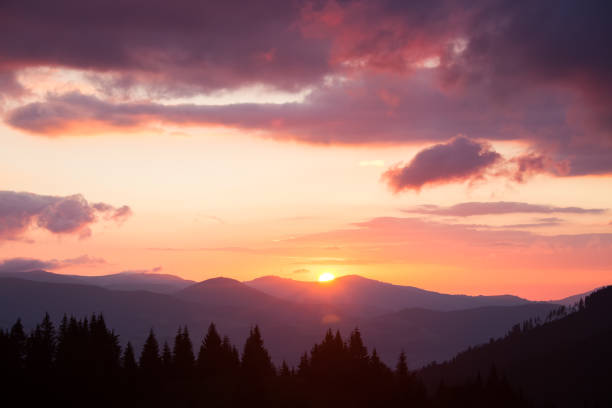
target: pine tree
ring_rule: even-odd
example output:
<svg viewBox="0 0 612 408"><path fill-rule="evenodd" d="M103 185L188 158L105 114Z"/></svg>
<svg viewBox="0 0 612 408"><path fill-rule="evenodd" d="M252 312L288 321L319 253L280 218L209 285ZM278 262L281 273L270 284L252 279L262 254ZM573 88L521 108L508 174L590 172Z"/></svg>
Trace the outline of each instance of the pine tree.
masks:
<svg viewBox="0 0 612 408"><path fill-rule="evenodd" d="M198 355L197 364L199 374L207 379L214 375L224 371L223 363L223 345L222 340L217 331L215 326L212 322L209 327L206 335L202 342Z"/></svg>
<svg viewBox="0 0 612 408"><path fill-rule="evenodd" d="M138 367L135 358L135 354L131 342L128 342L124 351L122 358L122 366L124 371L129 378L133 378L136 374Z"/></svg>
<svg viewBox="0 0 612 408"><path fill-rule="evenodd" d="M20 318L16 322L12 327L9 333L9 364L10 370L17 372L23 370L26 352L26 335Z"/></svg>
<svg viewBox="0 0 612 408"><path fill-rule="evenodd" d="M187 327L183 329L179 327L175 339L173 351L173 362L175 374L181 377L187 377L191 375L195 361L192 344Z"/></svg>
<svg viewBox="0 0 612 408"><path fill-rule="evenodd" d="M247 377L252 379L259 378L264 378L274 376L275 370L268 352L264 347L262 337L258 326L255 326L250 332L250 334L246 341L243 352L241 365L243 372Z"/></svg>
<svg viewBox="0 0 612 408"><path fill-rule="evenodd" d="M161 362L159 352L159 345L155 336L153 329L151 329L149 335L146 340L141 353L139 361L139 366L141 371L143 371L146 376L155 376L159 374L161 366Z"/></svg>
<svg viewBox="0 0 612 408"><path fill-rule="evenodd" d="M28 338L27 345L26 368L32 375L39 378L43 378L49 375L53 365L56 348L56 337L54 327L47 312L41 323L37 325Z"/></svg>
<svg viewBox="0 0 612 408"><path fill-rule="evenodd" d="M395 373L398 378L407 378L408 376L408 371L407 360L405 352L402 350L399 357L398 362L396 366Z"/></svg>
<svg viewBox="0 0 612 408"><path fill-rule="evenodd" d="M162 353L161 358L161 362L162 368L164 373L169 374L171 370L172 366L172 353L170 347L166 341L165 341L163 345Z"/></svg>
<svg viewBox="0 0 612 408"><path fill-rule="evenodd" d="M283 360L281 365L280 374L281 377L286 378L291 376L291 371L285 360Z"/></svg>
<svg viewBox="0 0 612 408"><path fill-rule="evenodd" d="M354 361L367 362L368 356L367 348L365 347L362 339L361 334L357 327L351 334L349 340L348 348L348 352L350 359Z"/></svg>

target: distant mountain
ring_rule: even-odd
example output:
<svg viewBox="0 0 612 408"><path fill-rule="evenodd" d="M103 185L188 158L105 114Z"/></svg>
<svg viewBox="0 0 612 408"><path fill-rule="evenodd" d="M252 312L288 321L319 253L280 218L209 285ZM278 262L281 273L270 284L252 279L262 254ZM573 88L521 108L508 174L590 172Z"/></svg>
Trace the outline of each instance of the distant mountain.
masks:
<svg viewBox="0 0 612 408"><path fill-rule="evenodd" d="M584 299L589 295L595 291L596 290L592 290L587 292L567 297L562 299L556 300L551 300L550 303L552 303L567 306L572 306L576 304L582 299Z"/></svg>
<svg viewBox="0 0 612 408"><path fill-rule="evenodd" d="M228 280L214 280L207 283L194 285L191 289L177 295L160 294L147 291L127 291L111 290L90 285L40 282L11 278L0 278L0 327L6 328L13 324L17 317L21 317L28 328L37 322L48 311L56 322L65 314L83 317L95 312L103 313L109 325L122 335L121 342L132 341L136 347L142 344L150 328L154 327L161 340L172 340L179 325L188 325L196 345L211 322L215 323L221 332L230 336L235 343L241 345L254 324L258 324L265 336L266 344L277 360L286 359L291 362L297 362L300 354L321 337L329 326L346 331L356 320L345 316L340 311L318 306L300 305L270 297L262 293L253 296L250 302L245 302L246 291L258 292L240 283L235 286ZM328 315L336 316L342 324L331 324L324 319ZM215 294L214 286L223 287L222 296Z"/></svg>
<svg viewBox="0 0 612 408"><path fill-rule="evenodd" d="M188 300L208 305L242 307L256 307L256 308L273 305L278 305L285 302L250 287L236 280L222 277L217 277L193 284L175 293L175 296L181 299Z"/></svg>
<svg viewBox="0 0 612 408"><path fill-rule="evenodd" d="M539 403L551 403L558 407L612 407L612 393L610 392L612 359L612 286L599 290L586 297L583 308L557 320L535 327L515 327L506 337L463 352L447 363L428 366L420 373L430 386L435 388L442 380L446 384L457 384L469 377L476 378L479 373L484 377L494 364L498 373L506 376L509 383L521 389L530 398Z"/></svg>
<svg viewBox="0 0 612 408"><path fill-rule="evenodd" d="M409 354L409 362L413 368L435 359L442 360L469 345L486 342L489 338L503 335L506 328L519 321L538 315L543 316L557 306L549 304L531 304L512 307L486 307L464 311L444 312L421 309L412 309L375 317L355 315L352 308L326 304L304 304L276 298L232 279L218 278L191 285L173 295L139 291L117 291L89 285L39 282L10 278L0 278L0 327L9 327L19 316L29 328L41 319L42 315L48 311L56 322L65 313L81 317L97 312L104 313L109 325L122 335L121 342L131 341L137 347L142 344L149 329L154 327L161 340L169 340L173 338L179 325L188 325L196 346L209 324L214 321L221 332L230 336L236 344L241 345L253 325L259 324L266 344L276 362L286 359L290 364L297 364L300 355L320 339L328 327L346 334L357 326L361 329L370 347L376 347L382 358L390 364L394 364L400 351L404 349Z"/></svg>
<svg viewBox="0 0 612 408"><path fill-rule="evenodd" d="M527 304L531 302L513 295L489 296L475 296L442 294L409 286L395 285L365 278L355 275L349 275L337 278L330 282L306 282L272 276L261 277L244 283L249 286L276 297L303 303L320 303L350 306L371 315L397 311L408 308L420 308L444 311L459 310L487 306L514 306Z"/></svg>
<svg viewBox="0 0 612 408"><path fill-rule="evenodd" d="M437 361L444 361L454 356L460 350L487 342L492 338L504 336L512 325L536 317L544 318L549 312L559 306L545 303L534 303L517 306L490 306L454 311L437 311L418 308L406 309L402 311L370 319L360 325L361 331L372 347L376 347L383 358L390 362L397 356L389 353L404 349L413 369Z"/></svg>
<svg viewBox="0 0 612 408"><path fill-rule="evenodd" d="M94 276L72 275L57 274L41 270L33 270L35 271L17 272L13 273L9 272L0 273L0 277L10 277L40 282L84 284L98 286L118 290L144 290L157 293L173 293L195 283L194 281L186 280L176 276L167 274L147 273L121 273L106 275Z"/></svg>

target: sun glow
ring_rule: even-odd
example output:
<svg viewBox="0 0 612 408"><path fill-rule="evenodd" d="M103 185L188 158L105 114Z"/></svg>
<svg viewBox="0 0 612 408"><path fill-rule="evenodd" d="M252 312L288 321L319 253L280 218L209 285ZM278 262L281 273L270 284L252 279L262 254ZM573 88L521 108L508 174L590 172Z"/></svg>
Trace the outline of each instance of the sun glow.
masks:
<svg viewBox="0 0 612 408"><path fill-rule="evenodd" d="M333 274L329 273L323 273L318 277L318 281L321 282L327 282L332 281L336 278L335 277Z"/></svg>

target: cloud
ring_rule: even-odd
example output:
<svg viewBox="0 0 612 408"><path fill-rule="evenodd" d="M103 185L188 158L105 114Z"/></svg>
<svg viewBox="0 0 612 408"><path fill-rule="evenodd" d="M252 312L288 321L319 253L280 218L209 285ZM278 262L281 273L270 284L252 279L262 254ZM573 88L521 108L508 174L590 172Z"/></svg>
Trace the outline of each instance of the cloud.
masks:
<svg viewBox="0 0 612 408"><path fill-rule="evenodd" d="M554 213L577 214L602 214L607 210L603 209L572 207L562 207L550 205L543 205L520 202L501 202L468 202L456 204L448 207L442 207L434 205L426 205L409 208L402 211L409 213L465 217L469 216L486 215L499 215L504 214L527 213L552 214ZM550 221L558 221L558 218L543 218L543 222Z"/></svg>
<svg viewBox="0 0 612 408"><path fill-rule="evenodd" d="M9 259L6 259L0 262L0 273L12 272L24 272L36 270L47 270L56 269L58 266L58 262L53 260L49 261L44 261L36 259L28 258L13 258Z"/></svg>
<svg viewBox="0 0 612 408"><path fill-rule="evenodd" d="M19 96L25 93L25 89L23 87L18 81L16 77L15 72L0 67L0 110L3 104L11 97Z"/></svg>
<svg viewBox="0 0 612 408"><path fill-rule="evenodd" d="M145 269L129 270L121 271L120 274L130 275L149 274L153 274L161 272L163 269L163 267L159 266L149 269Z"/></svg>
<svg viewBox="0 0 612 408"><path fill-rule="evenodd" d="M301 268L292 271L292 274L303 274L310 273L310 271L309 269Z"/></svg>
<svg viewBox="0 0 612 408"><path fill-rule="evenodd" d="M547 235L525 230L499 227L492 228L488 225L458 224L432 221L411 217L380 217L353 224L345 228L300 236L291 242L310 247L328 245L339 242L343 242L343 251L339 256L350 257L367 256L371 264L410 264L419 267L426 265L436 265L447 274L447 270L468 270L488 275L501 270L513 273L520 271L546 271L578 270L604 274L609 272L609 266L612 261L612 233L594 233Z"/></svg>
<svg viewBox="0 0 612 408"><path fill-rule="evenodd" d="M407 165L397 164L389 169L383 174L382 178L395 193L405 190L419 190L425 185L446 183L454 181L462 181L479 179L483 178L488 170L502 160L502 156L493 150L486 144L476 142L464 137L457 137L448 143L435 145L420 151Z"/></svg>
<svg viewBox="0 0 612 408"><path fill-rule="evenodd" d="M568 175L570 171L569 159L561 162L555 162L551 159L540 154L531 153L527 154L521 155L511 159L510 162L516 165L512 178L517 182L523 182L531 176L541 173L550 173L556 175Z"/></svg>
<svg viewBox="0 0 612 408"><path fill-rule="evenodd" d="M4 119L15 128L46 136L136 130L151 124L223 126L256 131L266 137L320 144L362 144L439 143L461 133L475 140L519 140L529 145L529 153L515 159L514 179L519 182L538 172L560 175L612 174L612 80L612 59L605 51L612 30L607 20L611 6L605 2L561 2L539 1L536 5L483 0L468 2L445 1L420 4L392 0L306 1L267 0L263 3L182 1L178 4L129 2L110 6L98 0L88 3L87 7L60 0L51 6L17 2L0 10L5 35L0 35L0 69L14 86L17 70L40 66L67 67L83 71L98 86L97 96L75 94L53 95L11 110ZM256 84L266 89L311 90L303 102L218 105L179 104L170 106L160 102L164 97L219 92ZM135 102L133 95L149 98Z"/></svg>
<svg viewBox="0 0 612 408"><path fill-rule="evenodd" d="M11 273L26 272L36 270L53 270L76 265L88 265L103 264L107 262L101 258L94 258L87 255L83 255L78 257L59 260L55 259L49 260L43 260L32 258L25 258L21 257L6 259L0 261L0 273Z"/></svg>
<svg viewBox="0 0 612 408"><path fill-rule="evenodd" d="M69 196L53 196L39 195L26 192L0 191L0 240L11 240L20 238L30 227L35 226L55 234L76 234L81 237L85 237L91 234L90 226L98 221L99 215L119 221L124 220L131 212L127 206L117 208L103 203L91 204L80 194Z"/></svg>
<svg viewBox="0 0 612 408"><path fill-rule="evenodd" d="M220 2L187 0L172 4L162 1L136 1L112 5L100 0L94 0L85 5L66 0L58 0L54 5L17 2L0 9L0 19L3 23L0 39L0 54L10 67L57 66L79 69L99 74L100 86L116 89L144 86L156 92L168 94L192 94L205 91L229 89L256 84L285 89L295 89L317 81L329 70L328 46L324 40L303 37L299 27L300 9L295 3L282 0L267 0L263 3L246 3L236 0ZM19 41L9 41L9 34Z"/></svg>

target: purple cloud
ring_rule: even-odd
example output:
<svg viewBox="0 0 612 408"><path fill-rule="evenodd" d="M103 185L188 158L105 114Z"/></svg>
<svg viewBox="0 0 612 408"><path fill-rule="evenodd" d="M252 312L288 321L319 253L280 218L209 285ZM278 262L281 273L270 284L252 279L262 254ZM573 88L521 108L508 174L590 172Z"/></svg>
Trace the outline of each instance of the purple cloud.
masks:
<svg viewBox="0 0 612 408"><path fill-rule="evenodd" d="M176 94L192 94L204 91L234 88L257 83L284 89L295 89L319 80L329 69L327 42L317 39L304 37L298 24L301 16L300 2L277 0L266 0L262 3L247 3L235 0L221 2L186 0L171 4L161 0L145 1L141 0L112 4L99 0L92 0L85 5L66 0L59 0L52 5L42 2L11 2L0 9L0 54L10 67L43 66L62 66L111 75L112 79L105 84L113 88L137 86L143 84L157 92Z"/></svg>
<svg viewBox="0 0 612 408"><path fill-rule="evenodd" d="M31 258L25 258L21 257L6 259L0 261L0 273L11 272L9 273L26 272L36 270L53 270L76 265L86 265L103 264L107 262L104 259L91 257L87 255L83 255L78 257L59 260L55 259L49 260L43 260Z"/></svg>
<svg viewBox="0 0 612 408"><path fill-rule="evenodd" d="M425 185L471 180L482 178L490 168L502 160L502 156L493 150L486 144L476 142L464 137L458 137L446 144L438 144L421 151L406 165L397 164L385 172L382 177L394 192L399 192L405 190L419 190Z"/></svg>
<svg viewBox="0 0 612 408"><path fill-rule="evenodd" d="M111 5L98 0L79 6L68 0L57 0L51 5L34 2L12 2L0 10L0 56L0 77L15 87L15 70L39 66L68 67L83 70L109 95L135 88L147 90L151 96L199 94L257 84L267 88L314 89L303 103L273 104L238 104L226 106L165 105L148 102L117 103L117 98L101 99L77 94L57 95L15 109L5 117L10 125L34 133L57 137L75 128L80 133L100 132L112 128L123 130L152 122L192 125L215 125L262 130L267 137L321 144L371 144L441 142L460 133L479 140L520 140L529 143L531 153L516 161L515 180L521 181L535 173L544 172L556 175L611 174L612 59L606 41L612 34L607 18L611 10L608 2L553 2L546 0L533 4L478 0L469 2L445 1L420 4L390 0L318 1L267 0L255 3L183 1L176 3L138 1ZM422 69L424 61L433 58L428 69Z"/></svg>
<svg viewBox="0 0 612 408"><path fill-rule="evenodd" d="M0 240L18 239L25 233L28 228L34 225L55 234L77 234L84 238L92 233L88 227L98 220L98 215L108 216L113 219L122 220L130 214L129 207L116 208L104 203L90 205L82 195L78 194L64 197L39 195L25 192L0 191Z"/></svg>
<svg viewBox="0 0 612 408"><path fill-rule="evenodd" d="M601 214L605 212L605 209L592 209L577 207L562 207L550 205L542 205L519 202L466 202L447 207L442 207L434 205L425 205L403 210L408 213L466 217L480 215L494 215L520 213L527 213L550 214L558 213L575 214ZM542 218L543 222L560 221L556 218Z"/></svg>

